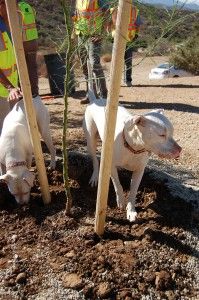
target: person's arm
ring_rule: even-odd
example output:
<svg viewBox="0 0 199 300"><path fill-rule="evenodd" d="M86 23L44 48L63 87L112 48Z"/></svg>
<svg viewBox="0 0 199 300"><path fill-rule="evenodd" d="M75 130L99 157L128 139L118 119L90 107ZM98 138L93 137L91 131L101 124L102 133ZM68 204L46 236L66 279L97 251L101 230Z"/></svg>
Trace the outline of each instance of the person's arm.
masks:
<svg viewBox="0 0 199 300"><path fill-rule="evenodd" d="M14 87L12 84L7 78L4 74L2 70L0 68L0 83L7 89L9 93L8 98L9 101L13 101L17 102L16 101L20 100L21 96L22 98L22 93L19 87Z"/></svg>

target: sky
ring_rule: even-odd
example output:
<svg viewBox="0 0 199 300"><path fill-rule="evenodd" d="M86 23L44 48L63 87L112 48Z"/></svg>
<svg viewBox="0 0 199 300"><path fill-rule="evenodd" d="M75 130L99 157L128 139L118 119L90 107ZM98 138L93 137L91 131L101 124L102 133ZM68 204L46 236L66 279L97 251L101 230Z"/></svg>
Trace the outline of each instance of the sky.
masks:
<svg viewBox="0 0 199 300"><path fill-rule="evenodd" d="M199 5L199 0L187 0L187 3L194 3Z"/></svg>

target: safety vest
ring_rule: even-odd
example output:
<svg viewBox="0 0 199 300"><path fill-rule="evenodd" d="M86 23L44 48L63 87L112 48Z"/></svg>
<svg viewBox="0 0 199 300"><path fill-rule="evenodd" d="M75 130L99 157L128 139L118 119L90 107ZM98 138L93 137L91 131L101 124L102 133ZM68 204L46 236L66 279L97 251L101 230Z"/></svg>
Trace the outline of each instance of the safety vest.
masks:
<svg viewBox="0 0 199 300"><path fill-rule="evenodd" d="M7 32L8 31L3 31L1 28L0 33L0 67L6 78L11 82L13 86L17 87L18 85L18 76L16 62L15 56L11 39ZM1 76L0 78L0 97L2 97L7 98L9 93L5 87L1 84ZM5 28L5 25L2 19L0 17L0 22Z"/></svg>
<svg viewBox="0 0 199 300"><path fill-rule="evenodd" d="M127 41L133 41L133 40L135 37L135 35L138 35L139 31L139 27L136 23L137 18L139 13L139 9L137 7L133 6L132 6L130 14L129 22L128 27ZM114 37L115 33L115 27L112 31L112 37ZM113 11L114 7L113 9L110 10Z"/></svg>
<svg viewBox="0 0 199 300"><path fill-rule="evenodd" d="M35 11L30 5L23 1L20 1L18 4L22 17L23 41L29 41L33 40L38 39L38 34L36 26L35 17Z"/></svg>
<svg viewBox="0 0 199 300"><path fill-rule="evenodd" d="M98 0L77 0L76 3L76 15L74 19L74 22L75 32L78 36L81 32L82 35L97 35L101 34L102 30L103 20L102 11L98 4Z"/></svg>
<svg viewBox="0 0 199 300"><path fill-rule="evenodd" d="M139 33L139 26L137 26L136 22L138 14L139 14L139 10L136 8L138 7L132 6L130 14L130 21L128 27L128 41L132 41L134 39L135 35Z"/></svg>

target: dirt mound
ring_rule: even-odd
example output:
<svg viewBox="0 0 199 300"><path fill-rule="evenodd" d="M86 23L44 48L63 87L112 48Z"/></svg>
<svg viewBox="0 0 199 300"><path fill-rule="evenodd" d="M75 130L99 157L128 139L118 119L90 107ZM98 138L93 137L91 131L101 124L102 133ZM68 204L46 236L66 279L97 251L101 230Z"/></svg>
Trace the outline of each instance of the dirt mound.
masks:
<svg viewBox="0 0 199 300"><path fill-rule="evenodd" d="M89 157L74 153L69 156L70 187L73 199L73 206L71 216L65 216L64 211L66 198L63 186L62 173L62 161L58 161L56 171L47 171L52 199L51 205L44 206L41 199L38 180L33 188L30 205L22 208L17 207L4 185L4 196L7 201L1 202L0 273L1 282L0 289L2 297L9 295L10 299L56 299L96 299L148 299L149 295L153 299L196 299L195 276L193 266L198 256L195 246L196 225L192 217L192 206L179 199L173 199L163 181L153 180L150 170L146 170L139 190L137 204L138 218L135 223L131 224L126 220L125 212L116 208L114 189L110 186L107 215L107 223L104 236L100 238L93 231L95 207L96 190L88 186L91 169L91 162ZM127 198L129 192L130 178L129 172L121 171L120 178ZM78 173L82 165L83 171Z"/></svg>

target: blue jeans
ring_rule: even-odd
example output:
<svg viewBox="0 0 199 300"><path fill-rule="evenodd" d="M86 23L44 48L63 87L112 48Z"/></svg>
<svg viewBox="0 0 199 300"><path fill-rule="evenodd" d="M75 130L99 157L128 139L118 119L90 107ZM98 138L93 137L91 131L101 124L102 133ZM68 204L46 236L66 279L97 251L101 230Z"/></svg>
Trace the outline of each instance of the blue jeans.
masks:
<svg viewBox="0 0 199 300"><path fill-rule="evenodd" d="M93 75L95 76L95 80L93 80L94 91L97 97L107 98L107 91L106 82L103 70L100 61L101 48L102 44L100 39L100 41L92 41L91 38L80 35L78 37L78 49L83 71L83 73L87 82L87 90L88 88L88 76L87 59L89 59L91 66Z"/></svg>

